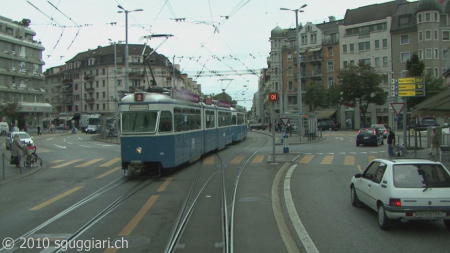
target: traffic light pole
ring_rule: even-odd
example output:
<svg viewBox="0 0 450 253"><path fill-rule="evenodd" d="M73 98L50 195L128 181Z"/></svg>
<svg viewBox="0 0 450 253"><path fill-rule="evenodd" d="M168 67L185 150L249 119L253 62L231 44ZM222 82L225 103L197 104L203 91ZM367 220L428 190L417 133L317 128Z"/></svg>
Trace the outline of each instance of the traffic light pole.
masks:
<svg viewBox="0 0 450 253"><path fill-rule="evenodd" d="M270 120L271 124L270 129L271 127L270 131L272 131L273 150L273 153L272 158L273 156L272 162L275 162L275 116L274 118L275 112L275 104L273 101L272 106L272 111L271 115L272 115Z"/></svg>

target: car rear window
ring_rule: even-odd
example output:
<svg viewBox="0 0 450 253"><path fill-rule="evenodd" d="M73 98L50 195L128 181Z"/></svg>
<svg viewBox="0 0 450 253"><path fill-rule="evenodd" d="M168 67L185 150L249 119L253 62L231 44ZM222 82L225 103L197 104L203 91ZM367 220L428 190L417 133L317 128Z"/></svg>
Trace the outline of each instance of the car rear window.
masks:
<svg viewBox="0 0 450 253"><path fill-rule="evenodd" d="M375 130L368 128L370 129L360 129L360 133L374 134L373 133L373 131Z"/></svg>
<svg viewBox="0 0 450 253"><path fill-rule="evenodd" d="M395 187L400 188L437 188L450 187L450 176L447 170L442 165L436 164L402 164L400 165L394 165L393 169L394 177L394 183Z"/></svg>

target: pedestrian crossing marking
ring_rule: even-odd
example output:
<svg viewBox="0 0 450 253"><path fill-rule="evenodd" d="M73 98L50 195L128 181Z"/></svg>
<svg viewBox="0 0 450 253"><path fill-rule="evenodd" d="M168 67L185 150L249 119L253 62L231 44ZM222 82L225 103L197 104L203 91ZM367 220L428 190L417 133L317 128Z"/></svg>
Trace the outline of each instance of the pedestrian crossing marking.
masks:
<svg viewBox="0 0 450 253"><path fill-rule="evenodd" d="M309 163L314 157L314 155L306 155L298 162L301 163Z"/></svg>
<svg viewBox="0 0 450 253"><path fill-rule="evenodd" d="M103 158L98 158L100 159L96 159L89 161L88 161L82 164L81 164L74 167L85 167L93 164L99 161L103 160Z"/></svg>
<svg viewBox="0 0 450 253"><path fill-rule="evenodd" d="M259 156L257 156L253 159L252 163L262 163L262 161L263 161L265 156L261 155Z"/></svg>
<svg viewBox="0 0 450 253"><path fill-rule="evenodd" d="M321 164L331 164L334 158L334 156L330 155L326 155L322 160Z"/></svg>
<svg viewBox="0 0 450 253"><path fill-rule="evenodd" d="M215 160L214 157L215 156L208 156L210 157L206 157L203 162L203 164L208 165L213 165Z"/></svg>
<svg viewBox="0 0 450 253"><path fill-rule="evenodd" d="M82 161L84 160L82 159L77 159L61 164L51 167L52 168L59 168L70 165L77 162Z"/></svg>
<svg viewBox="0 0 450 253"><path fill-rule="evenodd" d="M100 179L122 168L119 166L117 167L115 167L115 168L108 171L96 177L96 179Z"/></svg>
<svg viewBox="0 0 450 253"><path fill-rule="evenodd" d="M119 162L121 159L122 158L115 158L111 160L110 161L103 164L98 167L106 167L110 166L115 163Z"/></svg>
<svg viewBox="0 0 450 253"><path fill-rule="evenodd" d="M353 156L345 156L344 165L354 165L355 161L355 157Z"/></svg>
<svg viewBox="0 0 450 253"><path fill-rule="evenodd" d="M236 156L231 162L230 160L230 164L237 164L241 163L244 158L244 156Z"/></svg>
<svg viewBox="0 0 450 253"><path fill-rule="evenodd" d="M370 163L375 159L378 157L375 156L369 156L368 159L369 164Z"/></svg>
<svg viewBox="0 0 450 253"><path fill-rule="evenodd" d="M38 210L58 200L75 192L79 190L85 186L78 186L61 194L53 198L38 205L30 209L31 210Z"/></svg>

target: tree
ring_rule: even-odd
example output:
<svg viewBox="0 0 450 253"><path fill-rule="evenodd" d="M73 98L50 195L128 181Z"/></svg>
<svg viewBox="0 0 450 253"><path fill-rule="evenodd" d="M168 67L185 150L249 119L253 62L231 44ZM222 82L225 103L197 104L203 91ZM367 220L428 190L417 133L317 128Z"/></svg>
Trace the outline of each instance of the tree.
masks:
<svg viewBox="0 0 450 253"><path fill-rule="evenodd" d="M15 117L19 112L21 108L21 106L19 103L15 102L8 102L10 103L5 103L1 105L1 112L8 117L11 122L14 122L15 118Z"/></svg>
<svg viewBox="0 0 450 253"><path fill-rule="evenodd" d="M313 82L306 85L305 100L304 98L305 104L309 105L309 111L313 112L317 107L322 106L326 106L324 93L325 94L326 90L323 84L317 82Z"/></svg>
<svg viewBox="0 0 450 253"><path fill-rule="evenodd" d="M342 103L341 93L342 91L341 86L337 84L334 84L327 88L325 94L325 98L326 106L328 107L332 107L338 109L339 107Z"/></svg>
<svg viewBox="0 0 450 253"><path fill-rule="evenodd" d="M423 101L435 95L444 89L443 84L443 78L435 78L431 76L431 72L425 76L425 97L409 97L407 101L408 109L413 107ZM408 71L407 73L407 77L419 77L424 75L425 63L421 60L419 58L416 52L410 57L412 58L406 61L406 67Z"/></svg>
<svg viewBox="0 0 450 253"><path fill-rule="evenodd" d="M361 63L357 66L353 66L343 69L338 72L342 93L342 103L347 104L354 105L358 104L360 111L363 116L364 125L365 123L366 117L365 117L369 104L383 105L386 101L387 94L383 90L380 85L382 79L381 75L377 74L372 66Z"/></svg>

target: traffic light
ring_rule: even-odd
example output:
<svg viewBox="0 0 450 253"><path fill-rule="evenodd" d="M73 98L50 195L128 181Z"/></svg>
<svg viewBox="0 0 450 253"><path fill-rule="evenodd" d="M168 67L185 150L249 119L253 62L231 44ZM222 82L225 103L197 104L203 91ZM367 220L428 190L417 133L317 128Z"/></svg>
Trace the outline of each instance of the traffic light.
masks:
<svg viewBox="0 0 450 253"><path fill-rule="evenodd" d="M269 101L275 102L278 101L278 93L274 92L270 93L269 94Z"/></svg>

